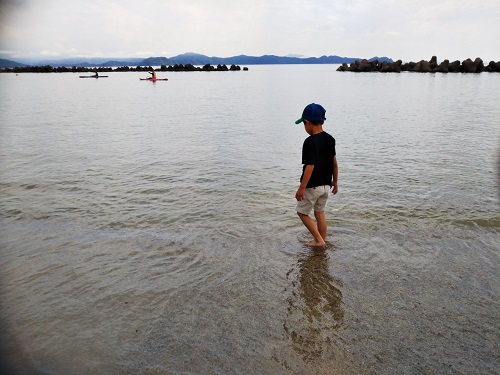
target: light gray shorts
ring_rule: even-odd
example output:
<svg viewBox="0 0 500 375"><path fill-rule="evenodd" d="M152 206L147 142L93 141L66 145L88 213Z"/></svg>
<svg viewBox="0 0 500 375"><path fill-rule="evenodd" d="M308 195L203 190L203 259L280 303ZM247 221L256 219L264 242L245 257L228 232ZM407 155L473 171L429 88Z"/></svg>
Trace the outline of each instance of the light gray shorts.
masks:
<svg viewBox="0 0 500 375"><path fill-rule="evenodd" d="M296 210L297 212L305 215L309 215L314 208L314 212L323 212L326 206L330 193L331 186L325 185L306 189L304 199L301 201L297 201Z"/></svg>

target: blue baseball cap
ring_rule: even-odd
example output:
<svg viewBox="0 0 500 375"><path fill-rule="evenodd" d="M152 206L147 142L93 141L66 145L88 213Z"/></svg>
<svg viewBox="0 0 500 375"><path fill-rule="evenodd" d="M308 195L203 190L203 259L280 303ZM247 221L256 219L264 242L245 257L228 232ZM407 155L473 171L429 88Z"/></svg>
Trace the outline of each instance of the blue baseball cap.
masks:
<svg viewBox="0 0 500 375"><path fill-rule="evenodd" d="M326 110L320 105L319 104L311 103L304 108L302 115L302 117L296 121L295 120L295 124L298 124L306 120L313 122L318 122L326 120Z"/></svg>

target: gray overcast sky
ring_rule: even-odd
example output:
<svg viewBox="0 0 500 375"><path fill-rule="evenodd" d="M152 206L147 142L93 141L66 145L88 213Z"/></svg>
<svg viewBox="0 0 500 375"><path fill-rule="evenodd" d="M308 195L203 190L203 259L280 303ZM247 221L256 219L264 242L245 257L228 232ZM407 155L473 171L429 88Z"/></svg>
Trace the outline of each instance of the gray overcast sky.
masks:
<svg viewBox="0 0 500 375"><path fill-rule="evenodd" d="M228 57L243 54L257 56L272 54L281 56L295 54L307 56L335 55L367 58L375 56L385 56L406 61L427 59L436 54L440 61L446 58L452 60L480 57L487 62L500 60L500 0L255 0L0 0L0 58L15 60L28 58L35 59L74 57L129 57L172 56L187 52L194 52L211 56Z"/></svg>

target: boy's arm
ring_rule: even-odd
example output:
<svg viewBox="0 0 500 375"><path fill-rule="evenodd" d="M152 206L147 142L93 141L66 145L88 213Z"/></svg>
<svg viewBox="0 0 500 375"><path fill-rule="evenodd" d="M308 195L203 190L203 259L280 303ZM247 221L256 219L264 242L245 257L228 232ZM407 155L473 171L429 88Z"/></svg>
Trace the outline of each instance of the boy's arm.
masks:
<svg viewBox="0 0 500 375"><path fill-rule="evenodd" d="M336 155L334 155L333 160L333 172L332 189L332 193L335 195L338 191L338 166L337 162Z"/></svg>
<svg viewBox="0 0 500 375"><path fill-rule="evenodd" d="M297 191L295 196L298 202L304 199L305 191L306 187L311 176L314 168L314 165L306 165L303 175L301 183Z"/></svg>

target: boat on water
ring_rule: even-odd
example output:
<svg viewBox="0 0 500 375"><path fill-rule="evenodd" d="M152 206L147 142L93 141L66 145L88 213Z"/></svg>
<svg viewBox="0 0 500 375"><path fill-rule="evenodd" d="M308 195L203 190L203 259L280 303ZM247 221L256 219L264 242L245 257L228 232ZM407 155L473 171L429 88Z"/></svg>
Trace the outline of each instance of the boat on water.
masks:
<svg viewBox="0 0 500 375"><path fill-rule="evenodd" d="M100 75L98 76L93 75L89 76L79 76L79 78L106 78L109 76L105 75Z"/></svg>
<svg viewBox="0 0 500 375"><path fill-rule="evenodd" d="M168 78L153 78L149 77L147 78L139 78L140 80L153 81L153 82L158 81L168 81Z"/></svg>

